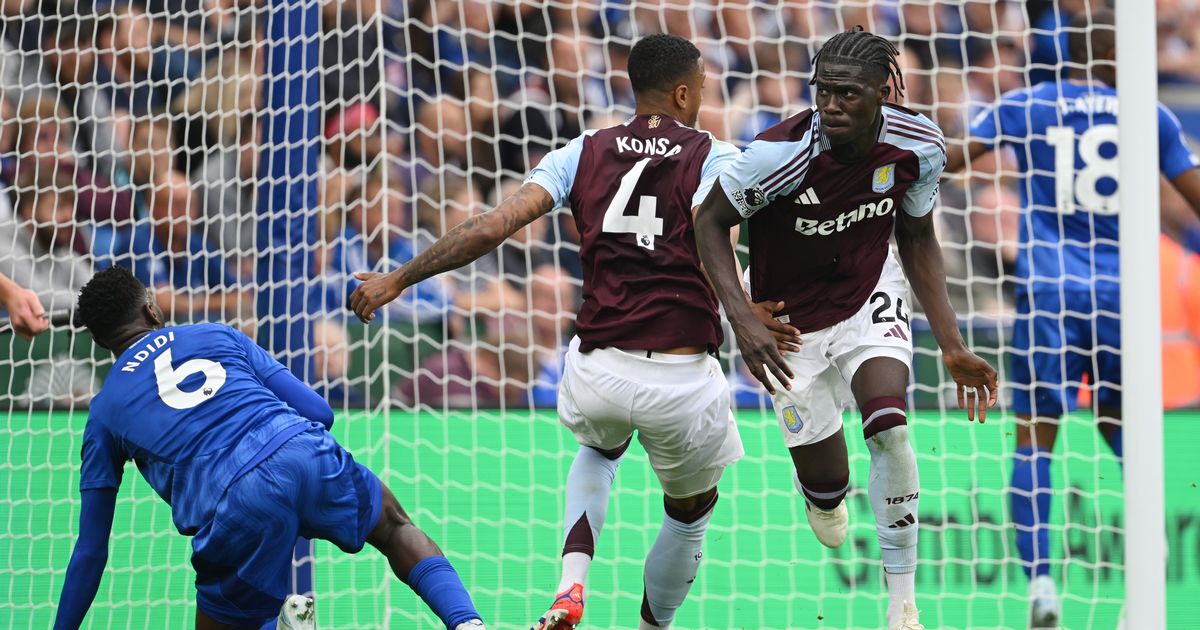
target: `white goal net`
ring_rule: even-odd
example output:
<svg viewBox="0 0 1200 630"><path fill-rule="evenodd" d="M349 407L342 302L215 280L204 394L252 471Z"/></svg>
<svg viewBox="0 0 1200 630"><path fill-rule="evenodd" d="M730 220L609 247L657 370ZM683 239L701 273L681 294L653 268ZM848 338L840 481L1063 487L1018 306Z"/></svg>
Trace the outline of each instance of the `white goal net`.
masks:
<svg viewBox="0 0 1200 630"><path fill-rule="evenodd" d="M557 579L565 476L577 446L554 413L558 373L581 293L578 235L568 210L557 210L468 268L420 283L367 326L345 308L356 270L392 270L458 223L510 194L542 156L587 129L617 124L634 111L625 60L638 37L662 31L686 36L701 49L708 73L698 126L742 147L770 125L811 105L812 55L829 36L859 24L899 44L908 106L938 122L952 147L962 146L970 119L1006 91L1056 76L1062 70L1060 28L1086 1L762 0L57 0L4 0L0 37L0 272L35 291L53 318L51 330L32 340L0 334L0 408L8 417L0 475L0 626L13 629L51 626L79 519L79 452L87 405L113 361L69 320L75 294L95 269L127 265L149 286L173 322L223 321L252 335L324 395L339 413L334 435L392 488L419 526L439 543L462 575L490 628L526 628L549 602ZM853 412L846 415L852 470L850 538L841 550L824 550L810 534L769 402L729 342L720 354L733 384L747 457L726 473L697 583L673 628L879 628L888 604L866 489L868 455ZM977 427L960 412L928 327L915 313L911 427L923 482L917 591L928 628L1026 627L1027 583L1015 545L1007 492L1015 428L1001 413ZM1000 151L943 182L937 219L954 301L968 345L1006 373L1015 309L1012 295L1021 203L1016 163ZM1122 601L1121 470L1085 413L1065 422L1056 450L1050 533L1052 566L1070 628L1113 628ZM195 598L187 539L173 531L169 511L130 467L120 495L107 572L85 628L186 627L192 623ZM591 575L586 622L597 628L633 627L641 598L641 565L661 522L661 492L637 445L621 469ZM434 628L435 620L370 548L354 557L318 542L313 557L296 563L301 585L310 569L320 628ZM1181 568L1176 584L1197 586L1196 568Z"/></svg>

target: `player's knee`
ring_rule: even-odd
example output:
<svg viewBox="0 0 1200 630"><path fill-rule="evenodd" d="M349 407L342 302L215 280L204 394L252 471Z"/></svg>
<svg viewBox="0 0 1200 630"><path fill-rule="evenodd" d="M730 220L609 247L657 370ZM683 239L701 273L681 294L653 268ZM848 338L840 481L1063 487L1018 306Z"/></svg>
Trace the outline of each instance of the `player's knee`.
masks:
<svg viewBox="0 0 1200 630"><path fill-rule="evenodd" d="M839 471L831 471L827 474L817 475L808 475L802 478L799 471L793 477L794 484L798 492L812 505L823 510L831 510L835 508L843 501L849 490L849 468Z"/></svg>
<svg viewBox="0 0 1200 630"><path fill-rule="evenodd" d="M586 447L593 449L607 459L615 461L620 459L624 454L631 444L633 438L632 434L624 443L612 449L602 449L592 446Z"/></svg>
<svg viewBox="0 0 1200 630"><path fill-rule="evenodd" d="M907 447L909 440L909 433L907 425L901 425L877 433L871 436L868 441L874 452L890 452Z"/></svg>
<svg viewBox="0 0 1200 630"><path fill-rule="evenodd" d="M714 509L718 499L718 488L714 487L700 494L684 498L676 498L664 495L664 505L667 515L674 520L686 523L693 523L705 517Z"/></svg>
<svg viewBox="0 0 1200 630"><path fill-rule="evenodd" d="M894 444L895 436L902 435L904 440L907 441L907 421L906 402L904 398L893 396L882 396L873 399L862 406L862 425L864 437L869 443L874 442L878 444L880 440L872 439L887 433L892 435L883 441Z"/></svg>

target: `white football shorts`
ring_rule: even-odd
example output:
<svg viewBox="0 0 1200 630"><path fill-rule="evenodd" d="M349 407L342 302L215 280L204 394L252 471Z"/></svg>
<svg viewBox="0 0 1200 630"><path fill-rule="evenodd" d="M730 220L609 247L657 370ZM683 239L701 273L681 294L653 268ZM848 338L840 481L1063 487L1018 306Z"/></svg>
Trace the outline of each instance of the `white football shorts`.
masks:
<svg viewBox="0 0 1200 630"><path fill-rule="evenodd" d="M870 358L891 357L903 362L911 372L913 355L908 286L898 260L890 253L874 291L859 311L849 318L822 330L803 334L799 352L783 354L794 375L791 391L783 389L768 371L776 392L772 400L786 447L801 446L816 443L836 433L843 423L843 412L854 404L850 384L858 368Z"/></svg>
<svg viewBox="0 0 1200 630"><path fill-rule="evenodd" d="M583 354L579 350L579 338L574 338L568 350L558 396L558 416L580 444L610 451L624 444L635 431L666 494L677 499L697 495L715 486L726 466L740 459L744 452L732 411L728 383L717 359L707 354L673 355L655 352L648 359L646 351L599 348Z"/></svg>

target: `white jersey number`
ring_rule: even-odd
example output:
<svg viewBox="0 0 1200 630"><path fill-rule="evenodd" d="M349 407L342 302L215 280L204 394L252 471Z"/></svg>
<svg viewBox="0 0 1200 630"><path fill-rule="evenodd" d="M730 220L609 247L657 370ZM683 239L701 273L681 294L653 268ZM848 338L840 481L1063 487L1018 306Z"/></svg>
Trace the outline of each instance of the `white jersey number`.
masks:
<svg viewBox="0 0 1200 630"><path fill-rule="evenodd" d="M166 348L155 360L155 374L159 395L163 402L172 408L181 410L193 408L210 398L223 386L226 380L226 370L219 362L199 358L186 361L177 368L172 365L172 348ZM204 380L194 391L183 391L179 385L189 377L198 373L204 375Z"/></svg>
<svg viewBox="0 0 1200 630"><path fill-rule="evenodd" d="M1046 142L1055 149L1055 174L1056 208L1059 213L1065 215L1074 214L1077 206L1098 215L1115 215L1118 211L1118 196L1115 191L1104 195L1097 190L1097 184L1101 178L1107 177L1117 181L1119 171L1117 156L1105 157L1100 154L1100 147L1106 143L1116 144L1118 137L1117 125L1101 124L1088 129L1078 137L1078 153L1084 164L1083 168L1076 170L1075 165L1076 140L1074 127L1056 126L1047 129Z"/></svg>
<svg viewBox="0 0 1200 630"><path fill-rule="evenodd" d="M636 235L636 241L639 246L650 250L654 249L655 237L663 234L664 220L656 216L657 200L654 196L643 195L639 197L638 213L629 217L624 214L632 196L636 185L651 157L640 159L631 170L622 177L620 186L605 212L601 230L607 233L632 233Z"/></svg>

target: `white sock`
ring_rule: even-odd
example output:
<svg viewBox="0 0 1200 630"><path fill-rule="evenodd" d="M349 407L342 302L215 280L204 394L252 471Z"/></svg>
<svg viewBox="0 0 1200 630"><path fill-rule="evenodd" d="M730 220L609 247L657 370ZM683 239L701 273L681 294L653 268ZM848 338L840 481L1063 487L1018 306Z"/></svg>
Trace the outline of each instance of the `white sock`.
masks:
<svg viewBox="0 0 1200 630"><path fill-rule="evenodd" d="M885 573L889 594L889 603L887 611L888 625L898 622L903 611L903 602L909 602L915 606L915 571L907 573Z"/></svg>
<svg viewBox="0 0 1200 630"><path fill-rule="evenodd" d="M562 574L557 593L565 591L574 583L584 584L594 553L594 549L606 516L609 497L620 459L610 460L591 447L581 446L571 467L567 479ZM586 526L581 521L586 517Z"/></svg>
<svg viewBox="0 0 1200 630"><path fill-rule="evenodd" d="M556 593L562 593L571 587L573 583L585 584L587 576L593 557L581 552L567 552L562 557L562 576Z"/></svg>
<svg viewBox="0 0 1200 630"><path fill-rule="evenodd" d="M901 425L878 433L867 439L871 459L868 493L876 521L882 561L889 592L889 622L902 611L902 601L915 602L915 574L917 563L917 550L919 491L919 480L915 456L909 443L907 426Z"/></svg>
<svg viewBox="0 0 1200 630"><path fill-rule="evenodd" d="M695 579L702 556L703 539L712 513L711 509L694 522L688 523L676 520L664 514L664 523L646 559L644 574L645 589L644 594L649 611L659 625L655 626L641 619L642 628L667 627L673 619L677 610L681 606Z"/></svg>

